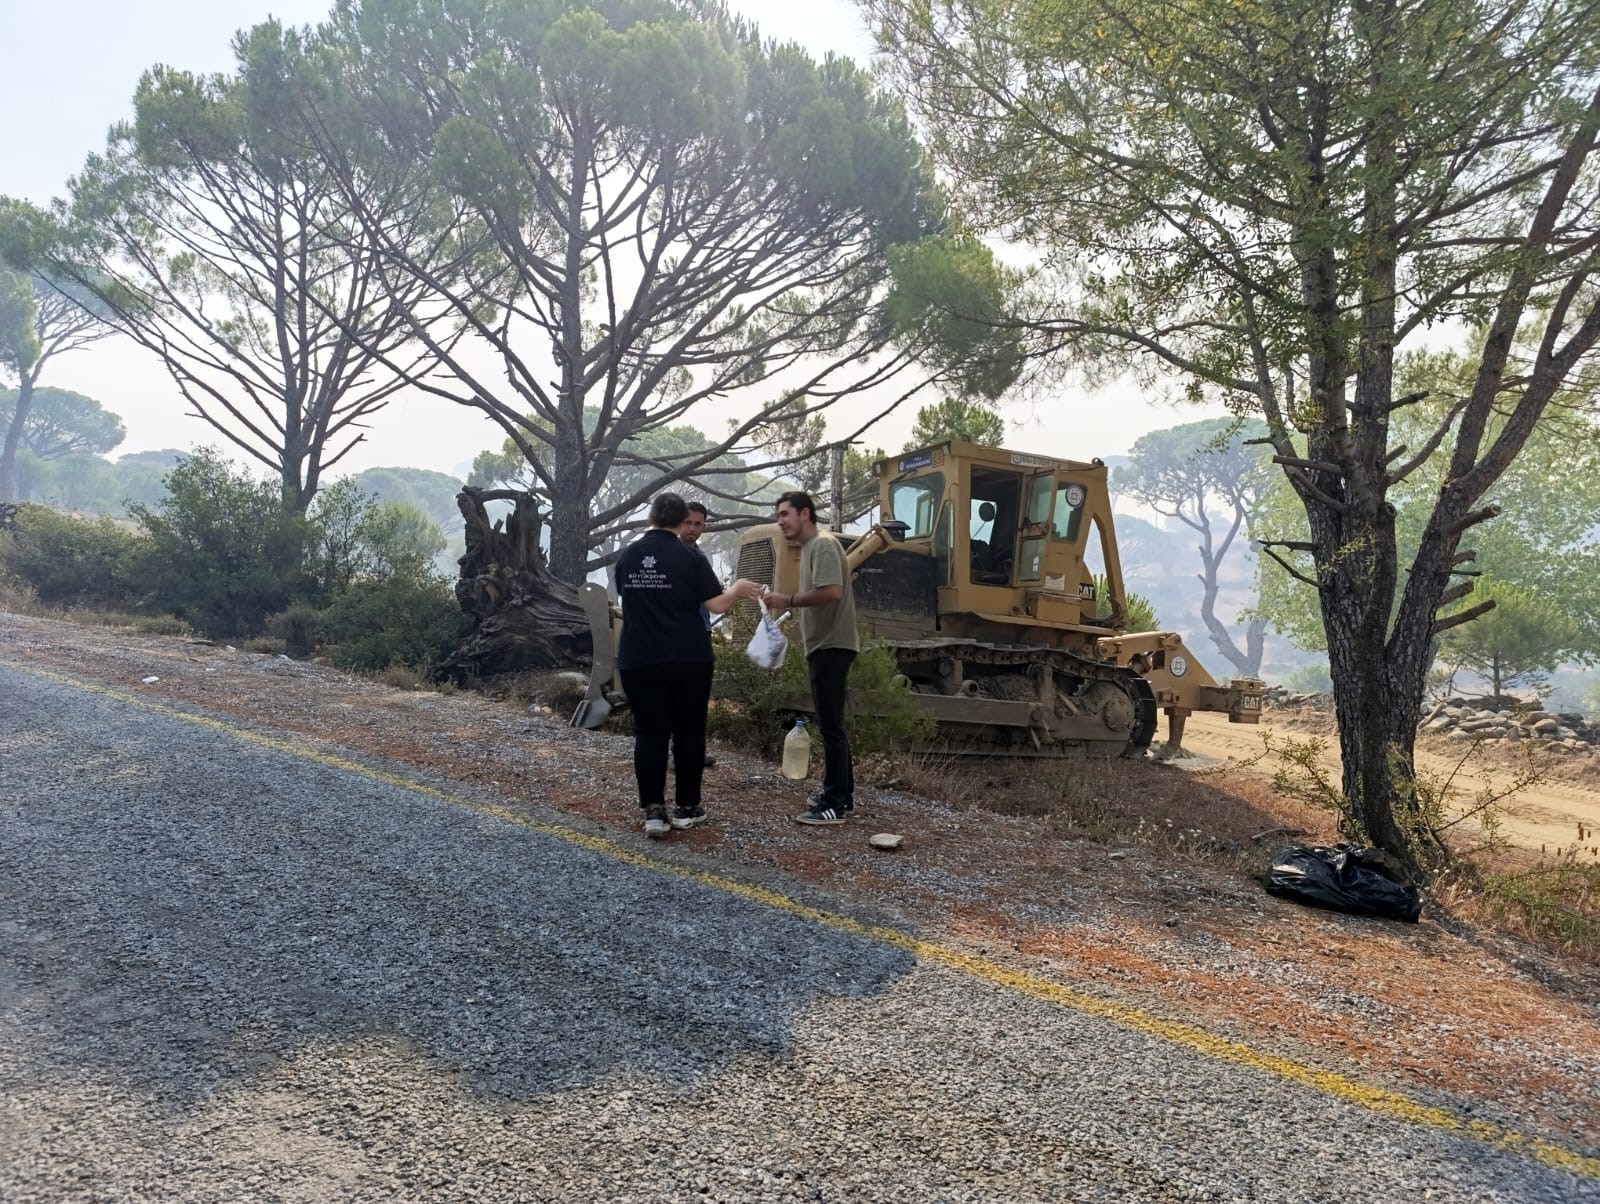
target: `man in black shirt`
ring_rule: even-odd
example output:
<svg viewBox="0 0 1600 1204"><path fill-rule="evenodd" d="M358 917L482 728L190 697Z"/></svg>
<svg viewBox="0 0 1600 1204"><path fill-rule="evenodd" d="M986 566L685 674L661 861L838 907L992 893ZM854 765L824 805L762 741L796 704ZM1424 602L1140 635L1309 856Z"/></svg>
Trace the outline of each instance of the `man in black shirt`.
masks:
<svg viewBox="0 0 1600 1204"><path fill-rule="evenodd" d="M635 743L634 764L646 834L655 839L705 821L701 790L704 769L706 720L713 670L712 651L699 608L721 615L741 599L759 597L760 585L741 579L724 592L705 558L679 538L676 530L687 518L687 505L678 494L667 492L656 497L650 511L651 529L627 546L617 560L616 577L624 621L617 655L621 681L634 713ZM664 796L669 748L675 767L675 809L669 820Z"/></svg>

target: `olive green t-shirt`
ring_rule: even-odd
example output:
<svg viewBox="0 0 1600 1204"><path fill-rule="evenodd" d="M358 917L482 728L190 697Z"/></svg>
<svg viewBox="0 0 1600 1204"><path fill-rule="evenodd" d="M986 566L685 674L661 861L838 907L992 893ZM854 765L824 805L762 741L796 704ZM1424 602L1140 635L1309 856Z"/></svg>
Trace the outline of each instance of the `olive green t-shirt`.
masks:
<svg viewBox="0 0 1600 1204"><path fill-rule="evenodd" d="M829 533L819 532L801 546L799 566L799 592L830 585L842 585L843 593L839 601L820 606L797 608L801 634L807 655L823 649L836 648L859 652L856 612L850 578L842 544Z"/></svg>

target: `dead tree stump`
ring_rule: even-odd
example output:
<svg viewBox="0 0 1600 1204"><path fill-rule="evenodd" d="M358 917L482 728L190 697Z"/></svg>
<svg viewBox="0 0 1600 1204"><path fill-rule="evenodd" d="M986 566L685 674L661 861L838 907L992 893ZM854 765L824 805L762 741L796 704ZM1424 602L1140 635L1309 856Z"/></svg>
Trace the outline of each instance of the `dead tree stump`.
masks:
<svg viewBox="0 0 1600 1204"><path fill-rule="evenodd" d="M577 600L576 588L552 576L539 546L542 522L535 498L523 491L479 489L467 486L456 497L465 522L466 553L459 561L460 573L454 592L463 610L478 620L474 630L440 667L441 674L457 681L517 671L585 667L592 661L592 643L587 619ZM490 522L484 503L496 500L512 500L513 512L503 520Z"/></svg>

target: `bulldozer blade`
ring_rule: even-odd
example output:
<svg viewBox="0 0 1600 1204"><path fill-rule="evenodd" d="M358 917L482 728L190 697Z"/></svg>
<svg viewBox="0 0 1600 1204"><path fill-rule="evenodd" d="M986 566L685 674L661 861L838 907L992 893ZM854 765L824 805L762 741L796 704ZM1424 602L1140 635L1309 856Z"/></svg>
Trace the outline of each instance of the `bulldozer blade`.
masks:
<svg viewBox="0 0 1600 1204"><path fill-rule="evenodd" d="M612 709L612 704L603 697L586 698L579 702L570 721L570 726L587 730L594 730L604 725Z"/></svg>

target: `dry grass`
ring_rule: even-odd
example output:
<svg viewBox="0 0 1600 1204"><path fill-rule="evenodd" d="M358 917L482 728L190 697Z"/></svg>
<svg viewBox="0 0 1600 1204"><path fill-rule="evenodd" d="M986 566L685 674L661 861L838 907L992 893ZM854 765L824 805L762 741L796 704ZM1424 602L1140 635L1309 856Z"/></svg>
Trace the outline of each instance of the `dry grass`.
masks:
<svg viewBox="0 0 1600 1204"><path fill-rule="evenodd" d="M563 717L570 715L584 696L588 681L587 675L573 670L533 671L500 675L494 678L470 684L468 688L494 700L508 702L523 708L535 707Z"/></svg>
<svg viewBox="0 0 1600 1204"><path fill-rule="evenodd" d="M999 814L1043 819L1046 833L1064 839L1133 846L1196 858L1257 877L1264 874L1271 855L1284 844L1296 842L1331 843L1337 836L1331 814L1281 796L1265 784L1237 776L1226 779L1187 772L1155 763L1123 760L972 759L918 751L902 761L867 765L864 780L964 807L985 809Z"/></svg>
<svg viewBox="0 0 1600 1204"><path fill-rule="evenodd" d="M376 672L372 677L376 682L394 689L410 692L414 692L428 689L430 684L415 668L402 664L392 664Z"/></svg>
<svg viewBox="0 0 1600 1204"><path fill-rule="evenodd" d="M36 592L30 585L19 579L0 573L0 611L36 617L57 617L52 610L39 602Z"/></svg>
<svg viewBox="0 0 1600 1204"><path fill-rule="evenodd" d="M16 579L0 577L0 611L39 618L46 618L69 622L84 627L130 628L149 634L185 637L193 634L192 628L183 620L171 615L138 615L120 611L112 611L89 608L64 608L41 603L31 586Z"/></svg>

